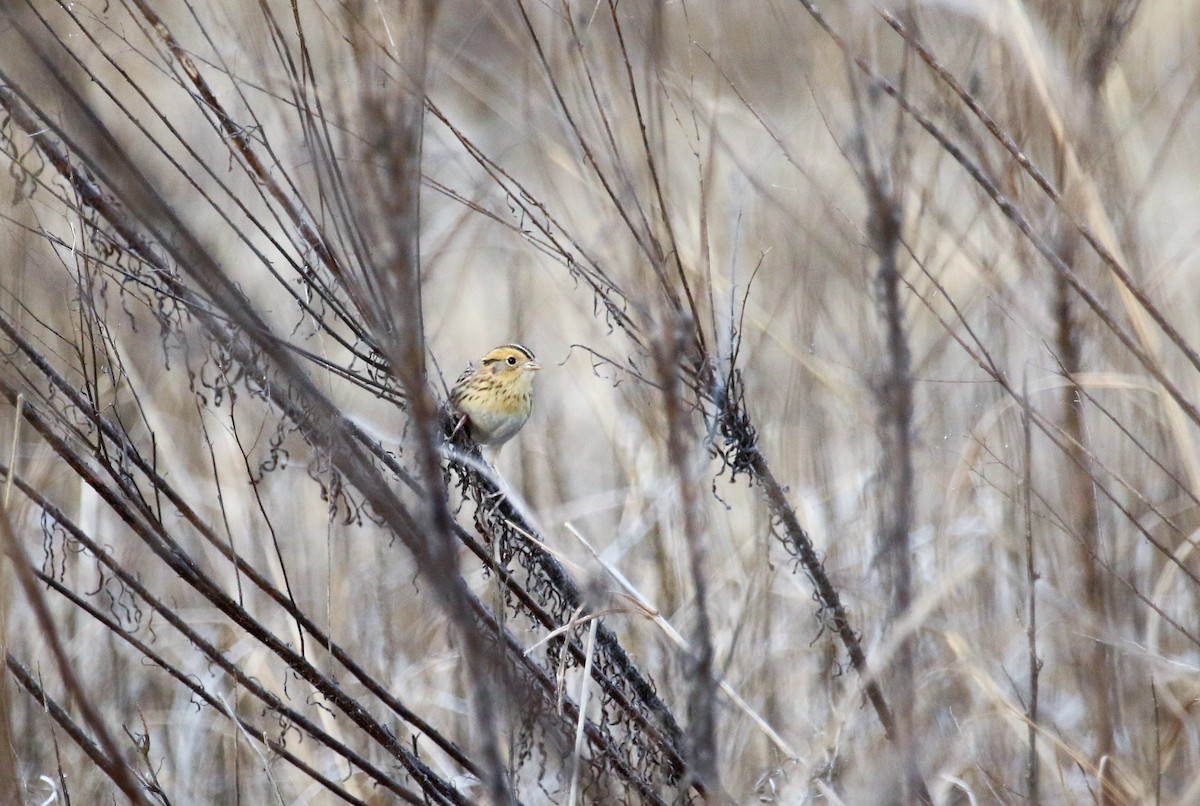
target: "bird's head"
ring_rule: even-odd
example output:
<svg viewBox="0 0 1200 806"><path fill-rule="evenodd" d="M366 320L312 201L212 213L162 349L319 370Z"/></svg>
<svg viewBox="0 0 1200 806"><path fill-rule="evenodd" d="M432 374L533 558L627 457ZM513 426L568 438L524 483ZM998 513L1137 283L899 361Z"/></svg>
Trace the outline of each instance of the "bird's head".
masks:
<svg viewBox="0 0 1200 806"><path fill-rule="evenodd" d="M532 384L533 373L540 370L540 366L536 360L531 350L519 344L512 343L499 346L488 353L482 360L482 368L498 378L509 379L521 378Z"/></svg>

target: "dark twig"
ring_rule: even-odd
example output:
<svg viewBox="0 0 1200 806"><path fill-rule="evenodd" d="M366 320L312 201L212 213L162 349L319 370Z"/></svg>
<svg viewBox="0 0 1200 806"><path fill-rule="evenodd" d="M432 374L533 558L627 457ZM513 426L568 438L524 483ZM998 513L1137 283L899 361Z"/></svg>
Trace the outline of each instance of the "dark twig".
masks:
<svg viewBox="0 0 1200 806"><path fill-rule="evenodd" d="M709 612L708 557L706 538L696 514L698 509L695 458L688 448L695 441L687 435L689 423L681 396L680 365L692 335L679 313L667 314L663 335L655 343L654 358L664 393L663 398L666 414L668 457L674 468L677 484L696 620L691 643L693 648L688 659L689 703L688 750L692 772L707 792L720 793L721 789L717 758L717 717L718 676L715 667L711 619Z"/></svg>
<svg viewBox="0 0 1200 806"><path fill-rule="evenodd" d="M1029 672L1029 693L1026 710L1028 746L1026 784L1029 801L1036 806L1040 804L1039 785L1039 759L1037 745L1039 726L1039 678L1042 664L1037 647L1037 583L1039 576L1036 567L1032 504L1033 474L1032 421L1027 383L1023 387L1023 398L1022 419L1024 443L1023 505L1025 524L1026 575L1027 595L1027 633Z"/></svg>
<svg viewBox="0 0 1200 806"><path fill-rule="evenodd" d="M109 731L90 695L85 691L76 674L73 659L68 655L58 629L38 585L23 544L13 532L8 507L4 507L0 514L0 539L40 630L49 648L71 699L82 715L84 723L93 733L95 744L84 736L82 731L68 718L60 718L61 709L52 710L52 715L72 736L80 746L133 803L151 805L133 771L124 761L115 739ZM26 671L9 656L9 668L30 693L40 692Z"/></svg>

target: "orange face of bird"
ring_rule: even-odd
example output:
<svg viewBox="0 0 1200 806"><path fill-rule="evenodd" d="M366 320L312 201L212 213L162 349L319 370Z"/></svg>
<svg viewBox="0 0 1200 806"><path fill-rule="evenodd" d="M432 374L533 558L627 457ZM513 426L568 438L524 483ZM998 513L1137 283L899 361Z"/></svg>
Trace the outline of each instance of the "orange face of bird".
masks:
<svg viewBox="0 0 1200 806"><path fill-rule="evenodd" d="M541 369L530 349L518 344L506 344L491 350L482 360L482 367L496 376L506 376L514 373L523 375Z"/></svg>

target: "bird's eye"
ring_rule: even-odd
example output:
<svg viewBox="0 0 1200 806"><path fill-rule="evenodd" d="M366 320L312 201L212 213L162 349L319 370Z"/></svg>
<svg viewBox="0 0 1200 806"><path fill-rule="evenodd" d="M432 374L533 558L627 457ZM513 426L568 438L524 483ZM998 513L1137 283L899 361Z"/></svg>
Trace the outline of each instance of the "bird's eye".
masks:
<svg viewBox="0 0 1200 806"><path fill-rule="evenodd" d="M514 366L517 364L517 360L514 356L510 356L506 359L508 366Z"/></svg>

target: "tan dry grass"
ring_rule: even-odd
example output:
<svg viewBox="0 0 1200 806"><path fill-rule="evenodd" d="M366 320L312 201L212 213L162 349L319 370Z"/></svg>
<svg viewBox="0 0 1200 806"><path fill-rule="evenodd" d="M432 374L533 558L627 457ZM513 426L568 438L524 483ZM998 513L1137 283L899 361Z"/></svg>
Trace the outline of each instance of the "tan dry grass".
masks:
<svg viewBox="0 0 1200 806"><path fill-rule="evenodd" d="M1197 400L1197 370L1074 228L1086 226L1194 350L1196 243L1197 3L1153 3L1137 10L1099 84L1087 72L1104 12L1127 3L903 3L904 21L1064 196L1052 199L866 2L827 9L846 55L799 3L619 5L629 58L622 57L607 4L525 4L546 57L541 63L516 4L441 3L427 44L429 98L466 139L525 189L487 173L446 126L427 115L422 153L421 285L427 355L448 379L490 345L517 338L543 361L535 417L497 463L591 601L619 610L605 619L685 728L694 680L685 654L647 614L620 598L604 564L616 569L696 647L689 540L702 540L715 668L749 708L718 697L717 770L730 801L884 803L904 776L839 642L819 622L809 580L788 554L759 493L708 456L700 417L691 422L696 534L686 534L667 415L650 355L667 338L666 298L686 276L712 356L727 362L733 327L760 449L822 555L886 695L897 685L890 659L905 645L916 654L910 730L900 737L937 802L1022 802L1028 798L1029 722L1035 722L1042 802L1191 802L1197 790L1195 541L1200 464L1186 402ZM228 545L293 598L383 686L480 762L484 745L458 627L402 540L321 494L330 477L319 446L291 428L280 436L287 463L263 473L282 415L239 382L218 396L214 347L194 318L176 318L164 337L144 300L161 301L97 262L69 193L9 121L4 313L75 386L91 383L100 413L122 426ZM301 10L316 86L336 161L297 122L295 87L260 11L245 3L158 10L261 153L270 142L273 175L363 276L393 271L401 242L370 182L382 169L368 143L394 122L367 101L403 99L409 88L403 19L372 5L310 5ZM365 377L338 338L361 341L325 307L305 317L285 291L314 288L287 260L318 262L208 124L171 59L132 7L92 3L50 10L46 29L17 11L50 52L64 41L97 80L59 54L53 57L162 195L285 342ZM171 802L324 802L334 797L158 670L75 606L45 593L83 684L140 775L153 769ZM17 470L248 675L414 790L392 756L149 552L28 425L22 427ZM911 558L915 597L908 615L890 613L889 570L881 556L880 378L888 368L861 152L884 167L903 212L902 301L914 396ZM385 803L390 796L318 741L303 740L121 585L18 498L9 513L36 567L87 599L355 797ZM40 802L65 779L76 803L106 798L114 786L11 680L5 710L26 801ZM1054 269L952 157L846 58L862 57L986 174L1111 316L1110 324L1073 294L1069 318L1055 307ZM501 747L522 802L567 802L568 754L501 708ZM418 476L408 418L397 406L314 362L304 363L317 388ZM295 649L297 625L166 506L162 520L201 569ZM6 584L7 648L64 705L70 699L18 588ZM0 69L57 123L88 130L8 29ZM1078 351L1085 467L1070 462L1060 335L1065 325ZM642 345L606 318L587 282L567 272L564 251L622 291ZM1040 706L1030 715L1026 514L1036 548ZM307 635L305 653L408 744L411 733ZM61 404L8 343L2 378L47 410ZM420 757L470 800L483 797L461 765L422 737ZM497 577L462 549L461 573L482 602L495 603ZM585 802L640 798L603 777L584 788ZM546 631L512 612L504 623L529 647ZM1023 389L1036 420L1031 458L1024 454ZM644 246L652 232L665 256L660 279ZM337 164L353 193L339 201L328 169ZM145 134L118 111L105 88L130 105ZM569 699L581 690L577 665L561 679ZM121 726L152 739L143 760ZM294 46L287 5L269 4ZM210 207L184 177L210 192L231 191ZM334 277L334 295L345 303L355 283ZM554 228L561 250L536 228L550 215ZM797 754L785 759L759 719ZM420 495L399 491L411 511L424 512ZM549 87L558 83L579 137ZM571 536L575 529L599 551L596 559ZM542 644L530 656L556 672ZM184 134L175 141L153 108ZM174 169L153 143L183 161ZM473 530L470 504L457 517Z"/></svg>

